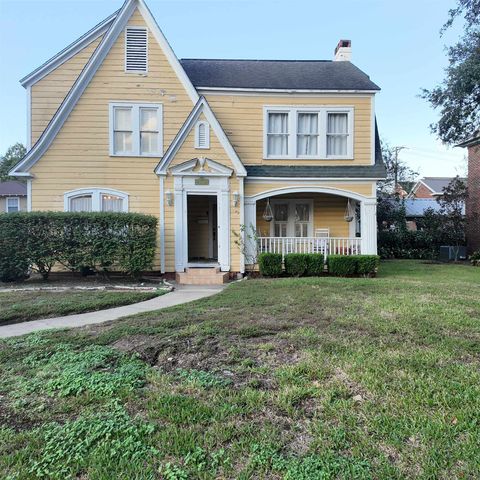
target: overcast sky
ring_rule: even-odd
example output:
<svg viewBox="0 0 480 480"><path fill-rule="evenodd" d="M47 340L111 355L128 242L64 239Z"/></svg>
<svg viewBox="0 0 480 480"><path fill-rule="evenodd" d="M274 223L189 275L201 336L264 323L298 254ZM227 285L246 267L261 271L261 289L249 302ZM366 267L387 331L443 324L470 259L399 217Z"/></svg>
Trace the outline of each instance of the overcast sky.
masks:
<svg viewBox="0 0 480 480"><path fill-rule="evenodd" d="M456 3L452 0L406 0L399 2L380 0L344 0L340 2L305 0L178 0L174 1L146 0L178 58L331 59L339 38L352 40L353 63L366 72L382 89L376 100L376 111L381 137L393 145L409 147L401 152L401 157L425 176L441 176L465 174L464 151L445 147L430 133L429 125L438 117L428 104L418 97L422 87L431 88L443 79L443 70L447 64L444 45L453 43L461 32L461 24L457 24L443 38L439 38L439 29L446 19L448 10ZM26 122L25 92L17 80L30 72L121 6L122 0L0 0L0 154L16 141L25 142Z"/></svg>

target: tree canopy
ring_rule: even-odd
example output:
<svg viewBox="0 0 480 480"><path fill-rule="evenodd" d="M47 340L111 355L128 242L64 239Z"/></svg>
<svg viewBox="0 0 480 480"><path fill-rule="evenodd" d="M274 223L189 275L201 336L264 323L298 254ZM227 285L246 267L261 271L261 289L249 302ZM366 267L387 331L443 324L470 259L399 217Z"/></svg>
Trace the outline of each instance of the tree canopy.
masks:
<svg viewBox="0 0 480 480"><path fill-rule="evenodd" d="M440 31L442 35L454 22L458 17L463 17L464 23L464 33L457 43L447 48L447 53L449 64L445 71L445 77L441 84L431 89L423 89L421 96L429 102L433 108L440 111L439 121L431 125L432 130L444 143L455 144L467 138L480 128L480 0L457 0L457 6L449 11L449 18Z"/></svg>
<svg viewBox="0 0 480 480"><path fill-rule="evenodd" d="M8 172L24 157L26 153L26 149L23 144L17 143L12 146L8 148L5 154L0 159L0 181L9 180L13 178L8 176Z"/></svg>

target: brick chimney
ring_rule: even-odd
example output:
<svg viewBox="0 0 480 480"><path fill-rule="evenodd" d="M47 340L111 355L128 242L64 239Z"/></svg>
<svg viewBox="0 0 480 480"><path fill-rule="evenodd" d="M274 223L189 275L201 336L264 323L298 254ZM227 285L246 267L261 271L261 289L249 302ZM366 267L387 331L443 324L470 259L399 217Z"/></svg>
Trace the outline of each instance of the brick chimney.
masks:
<svg viewBox="0 0 480 480"><path fill-rule="evenodd" d="M351 45L351 40L340 40L337 45L334 52L335 56L334 57L334 61L351 61L351 56L352 52Z"/></svg>
<svg viewBox="0 0 480 480"><path fill-rule="evenodd" d="M468 195L466 203L466 211L467 227L466 231L467 243L467 249L469 254L480 249L480 131L475 131L473 136L457 146L466 147L468 151L468 176L467 183Z"/></svg>

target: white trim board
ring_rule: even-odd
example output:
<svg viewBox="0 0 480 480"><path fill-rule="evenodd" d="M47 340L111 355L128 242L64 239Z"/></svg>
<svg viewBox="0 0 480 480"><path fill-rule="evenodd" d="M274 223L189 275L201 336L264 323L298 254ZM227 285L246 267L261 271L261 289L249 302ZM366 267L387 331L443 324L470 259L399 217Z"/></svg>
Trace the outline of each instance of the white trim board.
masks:
<svg viewBox="0 0 480 480"><path fill-rule="evenodd" d="M233 164L237 177L243 177L247 175L245 168L238 155L234 149L219 122L210 107L206 99L202 95L192 110L171 144L166 151L164 156L155 169L156 175L167 175L167 170L169 165L195 125L202 112L204 115Z"/></svg>
<svg viewBox="0 0 480 480"><path fill-rule="evenodd" d="M338 89L332 90L310 89L280 89L258 88L240 88L218 87L212 87L196 86L197 90L201 93L214 94L232 94L232 92L244 94L262 95L271 93L276 95L279 94L296 95L315 94L313 95L321 94L327 96L331 96L335 94L341 94L342 98L346 94L350 94L353 96L369 96L378 93L378 90L344 90Z"/></svg>
<svg viewBox="0 0 480 480"><path fill-rule="evenodd" d="M193 104L199 99L198 95L174 53L143 0L126 0L122 8L118 13L113 22L77 79L47 127L32 149L28 152L21 162L10 171L10 176L30 176L28 171L41 157L47 150L74 108L120 34L124 29L134 11L138 8L146 23L162 49L168 60L190 97Z"/></svg>

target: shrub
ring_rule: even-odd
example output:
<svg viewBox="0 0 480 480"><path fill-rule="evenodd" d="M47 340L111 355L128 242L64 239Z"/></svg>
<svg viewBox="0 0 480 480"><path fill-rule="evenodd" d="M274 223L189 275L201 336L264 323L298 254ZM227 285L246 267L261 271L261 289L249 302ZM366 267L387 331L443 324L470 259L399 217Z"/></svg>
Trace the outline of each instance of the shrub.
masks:
<svg viewBox="0 0 480 480"><path fill-rule="evenodd" d="M469 258L470 260L472 265L475 266L480 266L480 250L476 250Z"/></svg>
<svg viewBox="0 0 480 480"><path fill-rule="evenodd" d="M291 276L301 276L305 274L307 269L307 264L308 260L307 259L308 255L299 253L289 253L291 254L286 254L284 258L285 268L286 273Z"/></svg>
<svg viewBox="0 0 480 480"><path fill-rule="evenodd" d="M275 253L261 253L258 258L259 269L261 274L265 276L279 276L282 272L282 255Z"/></svg>
<svg viewBox="0 0 480 480"><path fill-rule="evenodd" d="M355 257L357 262L357 266L356 273L360 275L367 276L375 274L378 268L379 264L380 257L377 255L359 255Z"/></svg>
<svg viewBox="0 0 480 480"><path fill-rule="evenodd" d="M328 267L329 273L338 276L360 275L367 276L375 274L379 264L379 256L375 255L356 255L352 256L340 255L330 255L328 258Z"/></svg>
<svg viewBox="0 0 480 480"><path fill-rule="evenodd" d="M324 254L307 254L307 265L306 274L310 276L317 276L321 275L324 271Z"/></svg>
<svg viewBox="0 0 480 480"><path fill-rule="evenodd" d="M73 271L81 272L90 270L99 271L117 270L135 276L152 267L156 244L157 221L155 217L133 213L92 212L88 213L58 212L31 212L4 215L0 216L0 277L2 278L20 277L28 265L46 279L54 265L58 263Z"/></svg>
<svg viewBox="0 0 480 480"><path fill-rule="evenodd" d="M25 233L21 227L21 218L20 214L14 213L0 215L0 281L6 282L18 281L27 278L29 267L29 262L25 251L26 243Z"/></svg>
<svg viewBox="0 0 480 480"><path fill-rule="evenodd" d="M328 255L328 271L332 274L338 276L342 276L355 275L357 268L357 263L356 256L338 255Z"/></svg>

